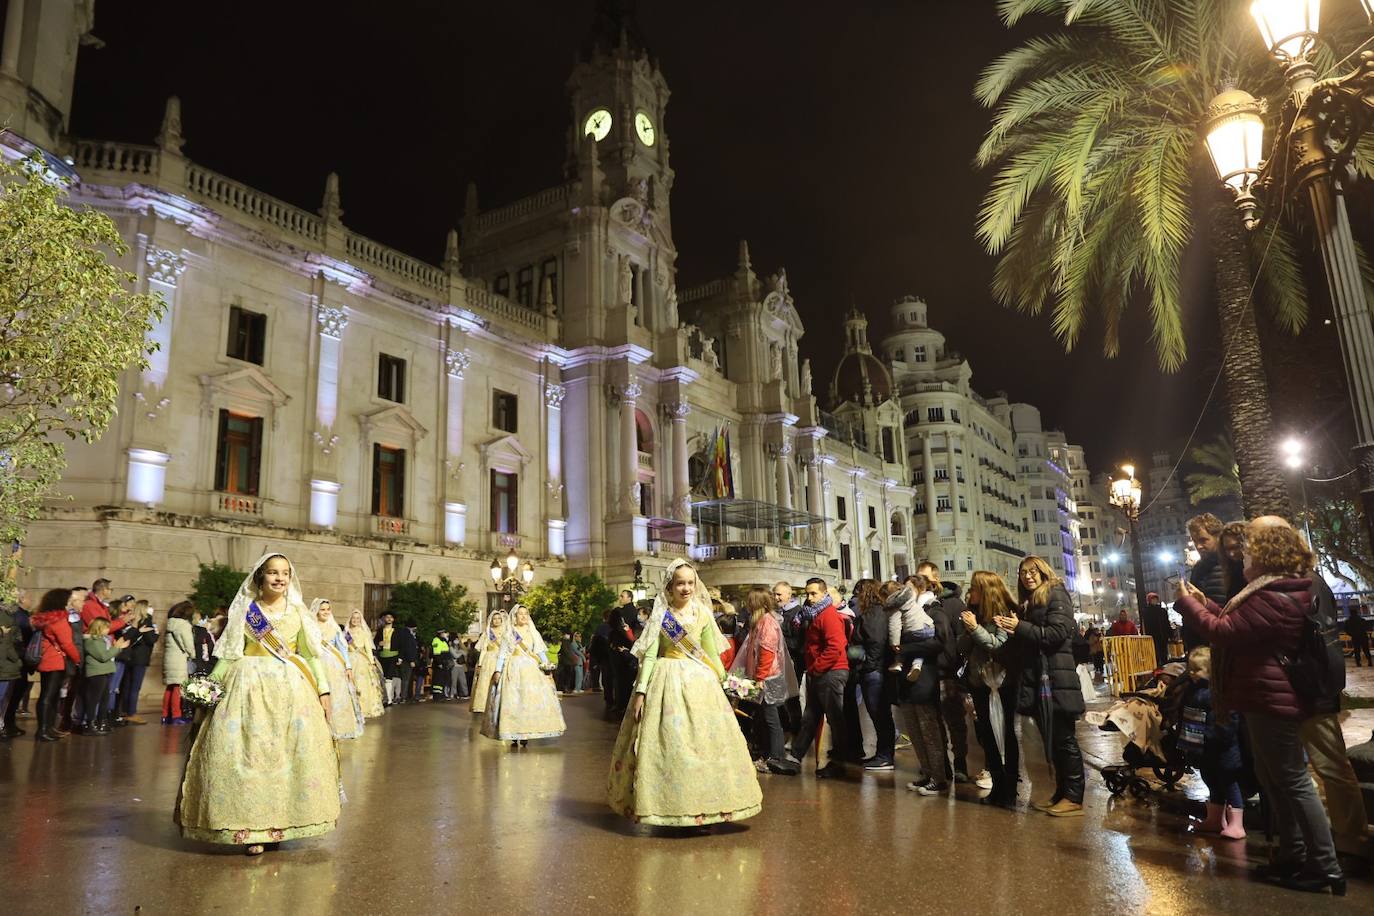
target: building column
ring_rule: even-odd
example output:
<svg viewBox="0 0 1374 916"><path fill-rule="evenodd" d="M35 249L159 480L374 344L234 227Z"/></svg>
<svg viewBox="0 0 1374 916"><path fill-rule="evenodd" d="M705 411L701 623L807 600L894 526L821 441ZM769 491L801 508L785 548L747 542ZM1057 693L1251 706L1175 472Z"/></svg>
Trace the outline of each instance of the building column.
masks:
<svg viewBox="0 0 1374 916"><path fill-rule="evenodd" d="M639 514L638 457L636 428L636 400L642 392L641 386L633 380L624 385L612 386L611 397L613 406L618 405L620 413L620 447L621 459L618 508L622 515L634 517Z"/></svg>
<svg viewBox="0 0 1374 916"><path fill-rule="evenodd" d="M138 406L133 413L133 446L126 450L125 487L127 501L152 508L164 502L166 470L171 457L166 440L169 431L164 420L159 426L159 420L166 413L172 398L164 393L170 370L173 325L177 300L178 282L188 263L182 253L150 245L143 236L146 291L159 295L165 304L164 311L144 336L149 349L147 366L141 373L138 387L131 393ZM11 0L5 37L7 55L11 38L18 39L11 26L17 29L24 4L18 0Z"/></svg>
<svg viewBox="0 0 1374 916"><path fill-rule="evenodd" d="M922 461L926 502L926 509L928 529L927 536L938 536L937 513L937 499L934 478L934 470L932 450L930 438L928 434L921 436L922 450Z"/></svg>
<svg viewBox="0 0 1374 916"><path fill-rule="evenodd" d="M788 471L788 462L793 449L790 441L784 440L775 450L775 474L777 498L777 505L787 509L793 508L793 502Z"/></svg>
<svg viewBox="0 0 1374 916"><path fill-rule="evenodd" d="M148 367L141 372L144 385L160 389L164 386L169 372L172 344L172 330L179 278L187 267L186 258L180 253L148 244L143 253L147 269L145 276L148 292L159 294L166 306L156 323L144 336L148 343L157 345L155 350L148 355ZM24 4L16 1L10 4L11 12Z"/></svg>
<svg viewBox="0 0 1374 916"><path fill-rule="evenodd" d="M820 469L821 465L821 457L813 453L806 460L808 487L808 512L814 516L821 517L825 516L825 510Z"/></svg>
<svg viewBox="0 0 1374 916"><path fill-rule="evenodd" d="M961 525L961 521L958 498L957 461L955 449L955 434L946 432L946 452L948 469L953 530L954 536L958 535Z"/></svg>
<svg viewBox="0 0 1374 916"><path fill-rule="evenodd" d="M544 395L547 412L546 420L547 462L547 521L548 551L551 556L565 556L565 538L566 522L562 516L562 498L563 488L561 452L562 404L567 391L561 383L545 383Z"/></svg>
<svg viewBox="0 0 1374 916"><path fill-rule="evenodd" d="M460 545L466 543L466 495L463 491L464 407L465 373L472 362L468 350L452 348L445 353L447 381L447 412L445 418L445 469L447 480L445 484L444 527L446 543Z"/></svg>
<svg viewBox="0 0 1374 916"><path fill-rule="evenodd" d="M4 30L3 49L0 49L0 72L17 79L22 42L24 1L20 0L9 0Z"/></svg>
<svg viewBox="0 0 1374 916"><path fill-rule="evenodd" d="M690 412L690 405L684 401L664 404L663 414L671 423L672 477L673 486L672 497L672 515L676 520L686 523L690 521L690 494L689 459L687 441L687 418Z"/></svg>
<svg viewBox="0 0 1374 916"><path fill-rule="evenodd" d="M311 435L322 456L313 461L310 485L310 524L314 527L333 529L337 521L339 495L342 488L334 468L334 454L339 438L333 431L338 416L338 392L341 363L341 337L349 321L343 308L319 304L315 314L319 346L318 353L315 416L316 427Z"/></svg>

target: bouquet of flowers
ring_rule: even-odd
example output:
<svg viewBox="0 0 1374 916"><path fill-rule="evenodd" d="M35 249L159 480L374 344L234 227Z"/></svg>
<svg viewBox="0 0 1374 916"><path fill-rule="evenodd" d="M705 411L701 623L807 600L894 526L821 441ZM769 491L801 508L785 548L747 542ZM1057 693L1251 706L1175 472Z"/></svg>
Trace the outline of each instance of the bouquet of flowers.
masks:
<svg viewBox="0 0 1374 916"><path fill-rule="evenodd" d="M733 674L728 674L722 685L727 695L734 699L743 700L757 700L761 694L761 685L756 681Z"/></svg>
<svg viewBox="0 0 1374 916"><path fill-rule="evenodd" d="M213 709L220 701L224 692L222 684L206 675L196 675L191 677L182 685L181 692L183 701L195 707L207 710Z"/></svg>

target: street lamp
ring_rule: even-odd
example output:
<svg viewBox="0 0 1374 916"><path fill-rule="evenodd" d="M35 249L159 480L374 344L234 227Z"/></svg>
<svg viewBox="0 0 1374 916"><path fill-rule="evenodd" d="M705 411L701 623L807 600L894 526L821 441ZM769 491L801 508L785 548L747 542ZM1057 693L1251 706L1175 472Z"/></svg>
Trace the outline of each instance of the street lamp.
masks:
<svg viewBox="0 0 1374 916"><path fill-rule="evenodd" d="M1269 218L1277 218L1295 195L1306 193L1327 276L1357 432L1352 458L1359 484L1366 539L1374 547L1374 323L1366 300L1343 191L1357 177L1352 163L1355 149L1374 122L1374 51L1361 51L1356 69L1342 76L1319 80L1311 60L1320 24L1320 0L1257 0L1249 7L1267 48L1284 69L1288 91L1269 156L1263 159L1256 140L1262 104L1241 90L1232 89L1219 94L1209 107L1206 131L1208 148L1221 182L1232 191L1246 228L1253 231L1264 222L1257 214L1262 200ZM1374 23L1374 0L1360 0L1365 13Z"/></svg>
<svg viewBox="0 0 1374 916"><path fill-rule="evenodd" d="M1310 531L1310 513L1306 485L1307 459L1305 453L1305 443L1301 440L1294 437L1288 437L1281 445L1285 465L1294 472L1298 478L1303 509L1304 529L1309 546L1313 543Z"/></svg>
<svg viewBox="0 0 1374 916"><path fill-rule="evenodd" d="M534 580L534 568L530 562L521 563L515 551L512 548L504 560L504 567L500 560L494 559L489 569L494 585L495 593L501 596L503 606L509 608Z"/></svg>
<svg viewBox="0 0 1374 916"><path fill-rule="evenodd" d="M1138 611L1146 606L1146 599L1138 524L1142 499L1142 485L1134 476L1134 466L1130 464L1122 464L1121 469L1124 476L1110 482L1109 501L1125 515L1129 523L1133 568Z"/></svg>

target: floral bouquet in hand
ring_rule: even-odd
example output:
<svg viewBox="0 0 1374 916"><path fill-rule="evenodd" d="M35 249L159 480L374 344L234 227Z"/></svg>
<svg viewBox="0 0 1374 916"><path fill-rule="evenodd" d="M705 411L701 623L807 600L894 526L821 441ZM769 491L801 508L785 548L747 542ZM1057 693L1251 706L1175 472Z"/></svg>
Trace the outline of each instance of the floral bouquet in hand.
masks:
<svg viewBox="0 0 1374 916"><path fill-rule="evenodd" d="M755 701L761 696L761 685L756 681L733 674L728 674L722 684L723 688L727 695L733 699Z"/></svg>
<svg viewBox="0 0 1374 916"><path fill-rule="evenodd" d="M219 703L224 693L224 688L219 682L206 675L197 675L189 678L182 686L181 691L182 700L199 709L211 710Z"/></svg>

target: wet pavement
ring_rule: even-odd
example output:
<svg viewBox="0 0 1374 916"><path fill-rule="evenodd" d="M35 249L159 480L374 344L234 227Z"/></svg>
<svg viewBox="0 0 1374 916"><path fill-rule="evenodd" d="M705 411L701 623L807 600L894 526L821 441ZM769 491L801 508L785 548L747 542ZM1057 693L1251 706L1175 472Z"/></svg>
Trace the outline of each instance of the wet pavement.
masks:
<svg viewBox="0 0 1374 916"><path fill-rule="evenodd" d="M481 737L465 705L429 703L391 710L358 740L341 743L342 774L348 798L337 830L322 838L292 842L253 860L236 851L182 841L170 819L183 759L184 727L127 727L106 738L73 737L53 746L23 738L0 745L0 809L9 813L0 843L0 911L12 914L367 913L712 913L717 914L1128 913L1273 912L1304 906L1335 913L1374 912L1374 881L1354 880L1344 901L1286 891L1253 881L1250 871L1265 858L1261 837L1253 834L1248 845L1188 836L1178 815L1147 802L1113 800L1091 768L1086 817L1068 820L978 806L971 786L948 798L919 798L901 787L915 775L913 753L903 750L896 774L858 774L836 781L765 776L763 814L704 836L634 826L610 813L604 801L607 766L618 723L603 721L599 696L566 697L567 736L517 751ZM1082 736L1090 765L1119 761L1119 742L1085 728ZM1042 755L1028 741L1029 773L1037 799L1049 793Z"/></svg>

